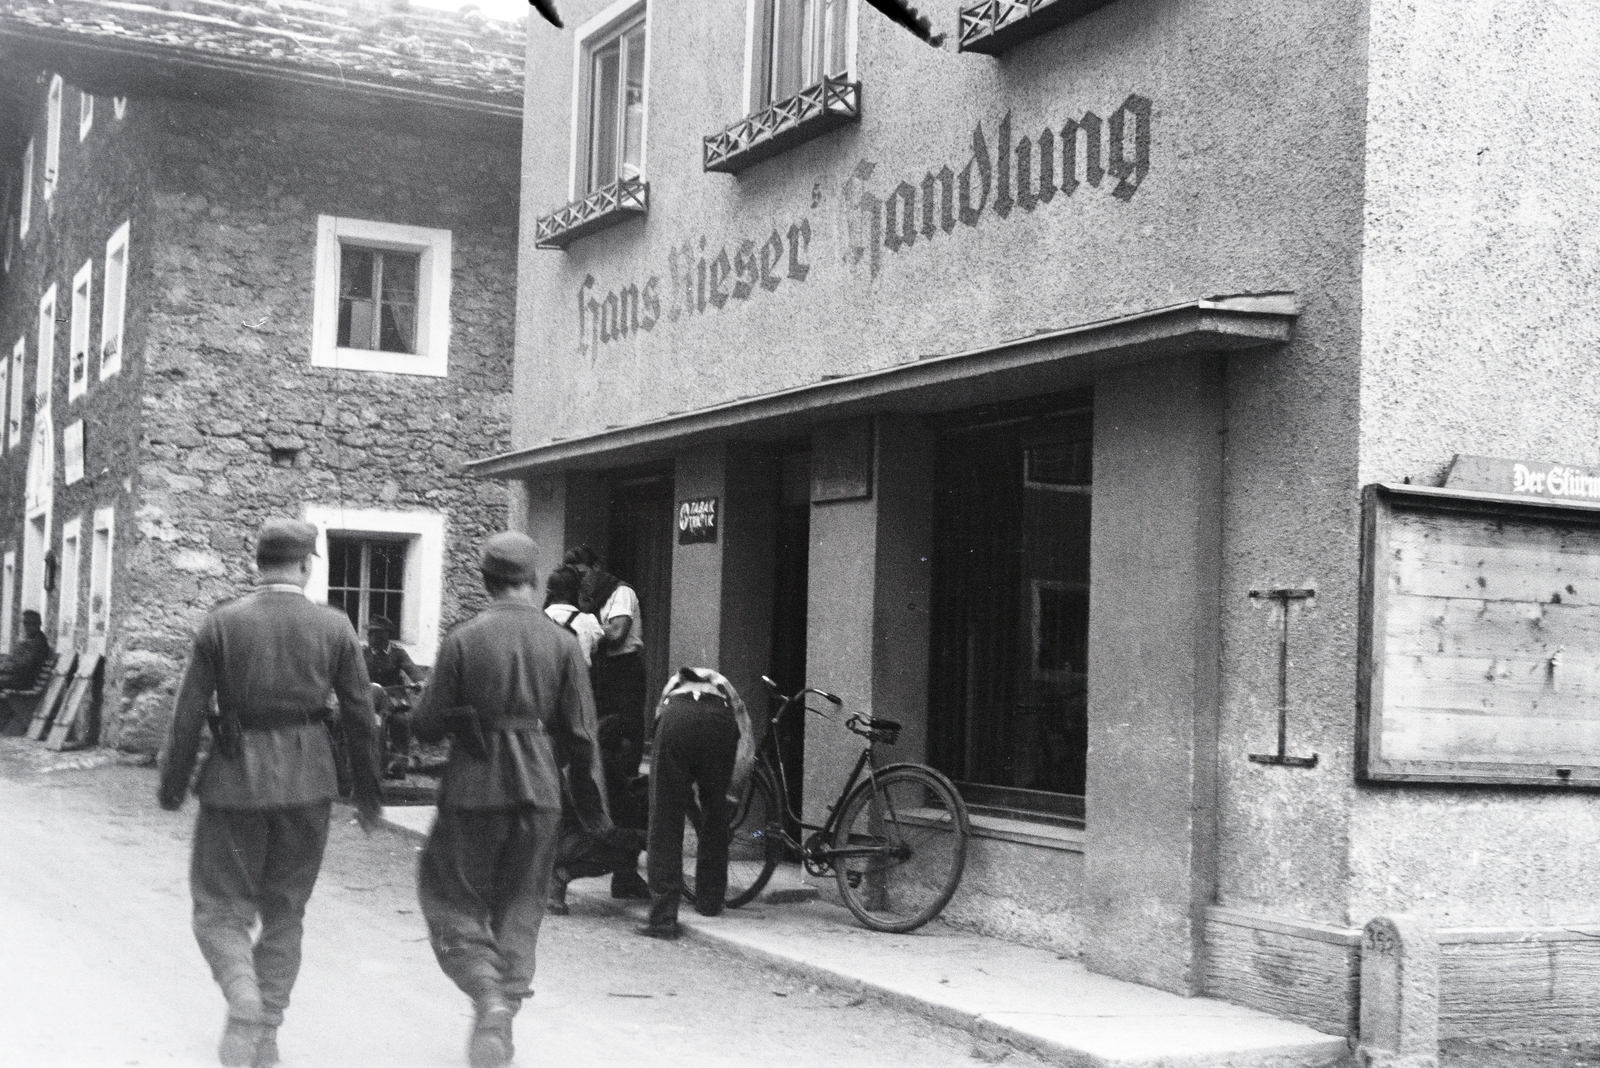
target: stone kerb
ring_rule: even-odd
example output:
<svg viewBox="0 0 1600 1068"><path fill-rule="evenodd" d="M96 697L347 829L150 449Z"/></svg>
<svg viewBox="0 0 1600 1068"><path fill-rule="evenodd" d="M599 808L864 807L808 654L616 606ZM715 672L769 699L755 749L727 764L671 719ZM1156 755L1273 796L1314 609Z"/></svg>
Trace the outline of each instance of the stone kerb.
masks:
<svg viewBox="0 0 1600 1068"><path fill-rule="evenodd" d="M1418 920L1407 916L1387 916L1368 921L1363 934L1360 987L1360 1037L1356 1061L1364 1068L1437 1068L1439 1043L1439 945L1434 929Z"/></svg>

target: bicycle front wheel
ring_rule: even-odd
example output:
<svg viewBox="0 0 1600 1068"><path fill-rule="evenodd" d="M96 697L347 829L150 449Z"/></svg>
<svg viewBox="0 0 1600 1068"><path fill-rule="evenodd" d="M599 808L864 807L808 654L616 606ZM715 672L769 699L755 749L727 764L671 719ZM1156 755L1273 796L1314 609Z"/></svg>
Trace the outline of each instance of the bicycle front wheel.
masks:
<svg viewBox="0 0 1600 1068"><path fill-rule="evenodd" d="M840 895L853 914L868 928L888 932L910 932L938 915L955 892L964 869L970 826L965 804L947 777L920 764L890 765L856 786L847 800L834 840L834 864Z"/></svg>
<svg viewBox="0 0 1600 1068"><path fill-rule="evenodd" d="M727 888L724 897L725 907L739 907L752 901L768 883L780 858L782 845L778 832L782 824L775 786L763 768L757 766L741 801L732 811L728 830ZM686 834L683 856L683 882L686 896L692 899L696 896L696 878L701 848L702 820L697 806L691 806L690 828Z"/></svg>

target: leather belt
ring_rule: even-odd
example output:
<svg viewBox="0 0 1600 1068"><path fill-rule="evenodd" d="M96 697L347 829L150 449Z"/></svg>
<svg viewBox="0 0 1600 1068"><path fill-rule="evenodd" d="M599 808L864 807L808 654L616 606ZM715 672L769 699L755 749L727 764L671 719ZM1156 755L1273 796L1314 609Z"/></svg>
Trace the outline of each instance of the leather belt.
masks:
<svg viewBox="0 0 1600 1068"><path fill-rule="evenodd" d="M312 712L279 712L255 713L238 716L240 729L247 731L266 731L281 730L321 723L329 719L327 710L319 709Z"/></svg>
<svg viewBox="0 0 1600 1068"><path fill-rule="evenodd" d="M544 733L546 729L543 721L535 717L493 717L485 716L480 719L483 730L532 730Z"/></svg>

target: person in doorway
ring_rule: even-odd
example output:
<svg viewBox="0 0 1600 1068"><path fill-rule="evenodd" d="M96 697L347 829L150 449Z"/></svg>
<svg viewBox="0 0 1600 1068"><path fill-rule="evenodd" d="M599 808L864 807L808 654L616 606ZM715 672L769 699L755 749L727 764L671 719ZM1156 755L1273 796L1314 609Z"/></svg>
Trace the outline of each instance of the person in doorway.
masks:
<svg viewBox="0 0 1600 1068"><path fill-rule="evenodd" d="M421 682L424 676L404 648L395 643L398 628L387 618L375 616L368 623L368 643L364 654L368 673L373 685L374 706L384 725L385 778L403 778L409 766L412 735L409 716L410 704L405 689Z"/></svg>
<svg viewBox="0 0 1600 1068"><path fill-rule="evenodd" d="M609 827L597 748L593 697L578 641L541 614L537 593L534 542L519 532L491 536L481 552L481 574L491 605L446 637L412 719L416 737L426 742L452 736L451 752L438 793L438 814L419 861L419 900L441 969L473 1000L475 1018L467 1054L472 1068L492 1068L510 1063L513 1053L512 1020L523 999L531 996L537 940L559 841L563 791L559 757L568 763L567 787L573 815L585 829L601 834Z"/></svg>
<svg viewBox="0 0 1600 1068"><path fill-rule="evenodd" d="M594 615L579 608L583 575L576 567L564 565L551 572L547 580L545 607L545 613L560 626L574 634L578 640L586 665L592 666L593 656L603 636L602 628Z"/></svg>
<svg viewBox="0 0 1600 1068"><path fill-rule="evenodd" d="M639 600L632 586L604 570L597 554L585 544L567 552L566 561L582 575L579 607L596 615L603 632L594 656L592 675L597 709L602 725L614 720L622 741L616 757L606 763L606 784L612 815L618 826L644 830L647 814L631 802L630 785L637 776L643 755L646 684L643 657L644 640ZM648 900L650 893L645 880L638 875L636 856L633 863L620 869L612 877L611 894L615 898Z"/></svg>
<svg viewBox="0 0 1600 1068"><path fill-rule="evenodd" d="M21 613L23 633L18 644L6 659L4 667L0 669L0 690L29 690L37 680L39 672L52 655L52 646L43 631L40 612L28 608Z"/></svg>
<svg viewBox="0 0 1600 1068"><path fill-rule="evenodd" d="M321 865L337 784L328 731L326 698L332 692L353 753L352 770L358 819L369 832L381 816L376 761L376 721L359 640L344 613L310 602L304 595L316 542L316 528L296 520L272 519L262 526L255 549L260 583L254 592L214 608L205 618L193 642L160 760L159 804L170 811L180 808L188 791L202 730L209 723L214 740L198 780L199 803L190 872L194 933L229 1006L218 1055L222 1064L264 1067L278 1063L277 1036L300 965L303 914Z"/></svg>
<svg viewBox="0 0 1600 1068"><path fill-rule="evenodd" d="M682 854L686 814L696 795L700 798L702 828L727 828L731 804L743 790L755 762L749 718L741 697L725 677L712 669L683 667L669 680L658 705L651 766L648 842L648 869L651 903L648 922L636 931L650 937L675 940L680 932L677 917L683 889ZM701 834L696 865L696 911L711 917L721 912L726 890L729 840L726 835Z"/></svg>

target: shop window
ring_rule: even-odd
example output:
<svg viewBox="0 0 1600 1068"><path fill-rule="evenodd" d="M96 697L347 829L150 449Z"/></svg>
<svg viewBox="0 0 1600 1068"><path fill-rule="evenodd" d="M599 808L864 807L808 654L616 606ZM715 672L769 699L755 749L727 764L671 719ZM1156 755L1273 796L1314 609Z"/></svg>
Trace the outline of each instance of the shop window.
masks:
<svg viewBox="0 0 1600 1068"><path fill-rule="evenodd" d="M87 359L90 333L92 261L86 261L74 277L71 307L70 351L68 397L69 401L83 395L88 388Z"/></svg>
<svg viewBox="0 0 1600 1068"><path fill-rule="evenodd" d="M94 95L85 91L80 91L80 108L78 133L80 142L86 139L93 126L94 110Z"/></svg>
<svg viewBox="0 0 1600 1068"><path fill-rule="evenodd" d="M829 77L846 77L850 67L848 51L851 39L852 0L757 0L755 11L758 21L753 38L757 52L752 57L752 90L747 112L756 111L787 99Z"/></svg>
<svg viewBox="0 0 1600 1068"><path fill-rule="evenodd" d="M950 420L942 430L937 458L935 578L930 712L932 761L959 783L970 804L1002 813L1069 823L1082 821L1087 743L1087 661L1089 626L1089 525L1092 501L1091 422L1088 411L1075 406L1045 415L1004 410Z"/></svg>
<svg viewBox="0 0 1600 1068"><path fill-rule="evenodd" d="M13 636L13 614L16 596L17 562L15 550L7 550L0 562L0 603L0 634L0 654L9 654L12 648Z"/></svg>
<svg viewBox="0 0 1600 1068"><path fill-rule="evenodd" d="M114 521L114 507L95 509L93 517L92 548L89 600L88 635L90 641L103 651L108 636L113 573Z"/></svg>
<svg viewBox="0 0 1600 1068"><path fill-rule="evenodd" d="M103 285L104 289L101 323L99 380L103 381L120 370L123 350L128 266L129 222L120 225L107 242Z"/></svg>
<svg viewBox="0 0 1600 1068"><path fill-rule="evenodd" d="M20 446L22 437L24 368L26 351L25 338L19 338L14 347L10 363L7 411L7 427L6 436L8 445L13 451Z"/></svg>
<svg viewBox="0 0 1600 1068"><path fill-rule="evenodd" d="M74 647L78 620L81 543L81 519L76 518L64 524L60 570L58 622L58 651L66 652Z"/></svg>
<svg viewBox="0 0 1600 1068"><path fill-rule="evenodd" d="M316 286L313 316L313 365L347 369L444 376L448 369L451 231L325 216L320 216Z"/></svg>
<svg viewBox="0 0 1600 1068"><path fill-rule="evenodd" d="M361 635L372 618L382 616L399 627L397 639L419 663L431 663L440 635L445 517L435 512L390 512L315 505L306 507L305 519L319 529L318 557L314 557L306 595L343 611Z"/></svg>
<svg viewBox="0 0 1600 1068"><path fill-rule="evenodd" d="M58 183L59 172L63 84L58 74L51 79L47 100L47 122L42 194L46 201L53 196Z"/></svg>
<svg viewBox="0 0 1600 1068"><path fill-rule="evenodd" d="M581 194L593 192L617 182L639 180L643 173L643 159L646 27L644 6L637 6L604 25L588 39L580 41L583 70L584 101L582 113L585 117Z"/></svg>
<svg viewBox="0 0 1600 1068"><path fill-rule="evenodd" d="M53 367L56 327L57 287L51 283L40 301L38 323L38 350L35 387L36 407L42 407L49 402L53 386Z"/></svg>
<svg viewBox="0 0 1600 1068"><path fill-rule="evenodd" d="M25 239L29 232L31 219L31 204L32 182L35 158L34 142L31 138L25 147L22 163L22 185L19 209L19 236Z"/></svg>

